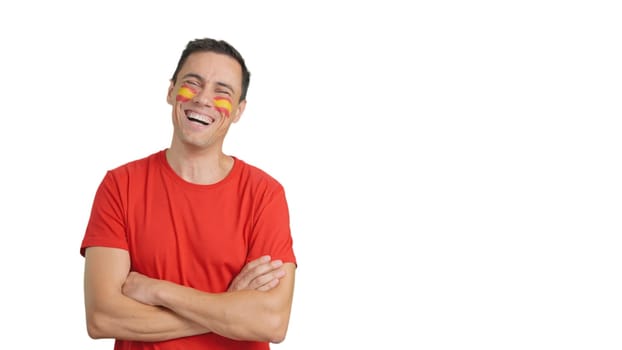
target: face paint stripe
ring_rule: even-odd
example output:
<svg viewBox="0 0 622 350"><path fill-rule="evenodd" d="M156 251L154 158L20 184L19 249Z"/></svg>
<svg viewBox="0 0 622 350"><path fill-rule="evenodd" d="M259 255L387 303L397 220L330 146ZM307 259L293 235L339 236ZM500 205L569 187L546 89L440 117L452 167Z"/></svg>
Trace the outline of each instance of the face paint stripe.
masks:
<svg viewBox="0 0 622 350"><path fill-rule="evenodd" d="M195 96L196 96L196 92L190 87L186 85L183 85L178 91L176 98L176 100L182 102L186 102L190 100Z"/></svg>
<svg viewBox="0 0 622 350"><path fill-rule="evenodd" d="M231 116L230 115L230 110L226 108L220 107L215 107L216 110L227 117Z"/></svg>
<svg viewBox="0 0 622 350"><path fill-rule="evenodd" d="M215 98L214 99L215 109L226 116L229 117L232 109L231 99L224 97L217 97Z"/></svg>

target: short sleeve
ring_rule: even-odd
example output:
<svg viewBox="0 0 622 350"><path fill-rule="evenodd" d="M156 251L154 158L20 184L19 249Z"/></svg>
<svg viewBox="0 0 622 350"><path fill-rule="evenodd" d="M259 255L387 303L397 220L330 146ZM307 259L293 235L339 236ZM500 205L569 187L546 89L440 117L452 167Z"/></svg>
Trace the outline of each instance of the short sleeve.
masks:
<svg viewBox="0 0 622 350"><path fill-rule="evenodd" d="M96 192L93 203L90 216L82 242L80 249L80 254L84 257L86 248L94 246L100 246L124 249L128 249L125 214L122 197L119 185L112 172L108 171L105 175Z"/></svg>
<svg viewBox="0 0 622 350"><path fill-rule="evenodd" d="M247 260L251 261L263 255L269 255L274 259L279 259L285 262L297 263L293 248L293 240L291 234L288 203L283 189L280 185L276 190L265 195L255 218L249 248L249 252Z"/></svg>

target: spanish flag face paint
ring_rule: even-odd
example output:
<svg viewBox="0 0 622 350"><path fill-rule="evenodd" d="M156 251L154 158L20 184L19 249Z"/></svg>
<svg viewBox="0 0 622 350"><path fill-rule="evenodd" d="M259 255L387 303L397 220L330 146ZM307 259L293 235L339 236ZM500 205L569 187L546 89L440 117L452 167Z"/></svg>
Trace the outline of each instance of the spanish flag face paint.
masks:
<svg viewBox="0 0 622 350"><path fill-rule="evenodd" d="M225 117L229 117L232 109L232 106L230 98L221 96L214 98L214 103L215 109L225 116Z"/></svg>
<svg viewBox="0 0 622 350"><path fill-rule="evenodd" d="M176 98L177 101L182 102L186 102L191 100L197 93L195 89L187 84L183 84L178 91Z"/></svg>

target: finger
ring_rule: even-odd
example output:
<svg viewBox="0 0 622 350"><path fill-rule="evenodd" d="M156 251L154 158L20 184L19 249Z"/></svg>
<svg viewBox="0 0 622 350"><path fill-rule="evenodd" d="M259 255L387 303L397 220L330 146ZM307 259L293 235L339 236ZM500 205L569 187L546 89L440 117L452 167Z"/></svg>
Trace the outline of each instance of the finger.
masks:
<svg viewBox="0 0 622 350"><path fill-rule="evenodd" d="M280 280L278 279L274 279L269 282L261 286L262 287L257 288L258 291L268 291L272 289L278 285Z"/></svg>
<svg viewBox="0 0 622 350"><path fill-rule="evenodd" d="M280 269L273 270L258 276L252 280L249 284L249 289L258 289L274 280L278 280L285 276L286 271L282 268L278 268Z"/></svg>
<svg viewBox="0 0 622 350"><path fill-rule="evenodd" d="M252 270L259 266L267 263L270 262L271 258L269 255L265 255L251 261L243 267L243 268L240 273L241 274L247 271Z"/></svg>
<svg viewBox="0 0 622 350"><path fill-rule="evenodd" d="M239 276L239 280L237 282L238 285L248 286L252 288L260 286L255 283L254 286L251 286L252 281L258 277L279 269L284 263L280 260L276 260L268 262L261 262L254 264L246 270L241 272Z"/></svg>
<svg viewBox="0 0 622 350"><path fill-rule="evenodd" d="M268 263L266 263L260 264L249 270L248 273L252 275L252 280L256 277L270 272L280 268L283 264L284 263L280 260L275 260Z"/></svg>
<svg viewBox="0 0 622 350"><path fill-rule="evenodd" d="M251 261L244 266L240 272L232 281L228 290L229 291L241 290L246 289L253 289L248 287L253 279L271 269L272 269L270 262L271 257L269 255L265 255ZM274 263L274 265L279 265L279 263Z"/></svg>

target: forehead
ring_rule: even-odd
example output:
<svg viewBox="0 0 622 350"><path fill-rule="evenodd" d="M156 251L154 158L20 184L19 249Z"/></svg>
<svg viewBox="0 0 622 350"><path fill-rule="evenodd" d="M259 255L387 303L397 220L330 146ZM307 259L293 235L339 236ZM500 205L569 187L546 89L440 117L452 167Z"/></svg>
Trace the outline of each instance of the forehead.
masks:
<svg viewBox="0 0 622 350"><path fill-rule="evenodd" d="M207 81L215 80L225 82L234 86L241 86L242 76L242 69L239 63L232 57L222 54L211 52L196 52L189 55L180 70L179 75L181 77L190 73L198 75Z"/></svg>

